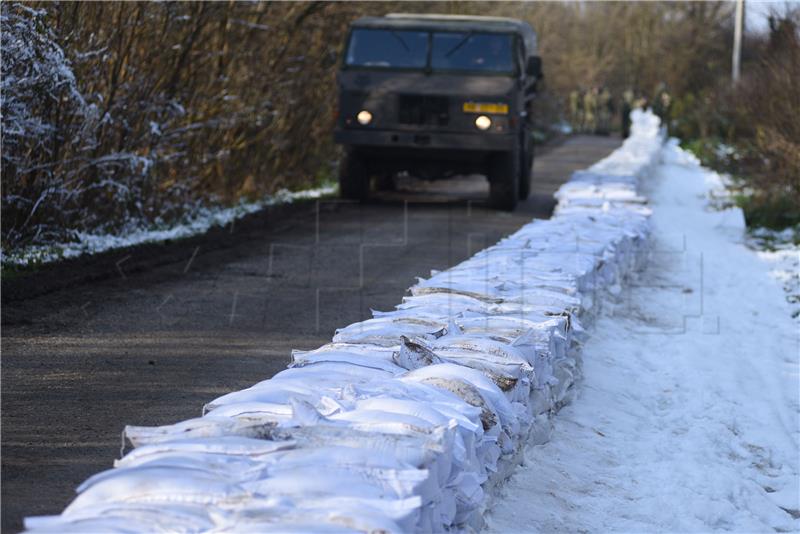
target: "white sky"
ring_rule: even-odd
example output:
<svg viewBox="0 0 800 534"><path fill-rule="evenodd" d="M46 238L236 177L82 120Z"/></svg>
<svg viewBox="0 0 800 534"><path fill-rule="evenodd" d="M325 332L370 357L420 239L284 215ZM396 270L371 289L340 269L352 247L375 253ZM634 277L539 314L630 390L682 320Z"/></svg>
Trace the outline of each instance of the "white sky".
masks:
<svg viewBox="0 0 800 534"><path fill-rule="evenodd" d="M783 13L790 5L800 6L800 0L783 0L779 1L769 0L745 0L746 20L745 24L747 31L756 32L766 32L768 29L768 23L767 19L772 9Z"/></svg>

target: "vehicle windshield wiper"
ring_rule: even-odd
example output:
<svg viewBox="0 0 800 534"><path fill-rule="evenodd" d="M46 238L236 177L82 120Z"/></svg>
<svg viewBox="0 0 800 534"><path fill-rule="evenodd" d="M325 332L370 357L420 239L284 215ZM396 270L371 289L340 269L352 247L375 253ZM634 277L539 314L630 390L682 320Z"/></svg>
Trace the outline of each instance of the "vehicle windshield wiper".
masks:
<svg viewBox="0 0 800 534"><path fill-rule="evenodd" d="M402 37L394 31L390 31L391 35L397 39L405 49L409 54L411 51L409 47Z"/></svg>
<svg viewBox="0 0 800 534"><path fill-rule="evenodd" d="M474 31L470 31L470 32L466 34L464 38L460 41L444 55L448 58L453 54L459 49L474 35Z"/></svg>

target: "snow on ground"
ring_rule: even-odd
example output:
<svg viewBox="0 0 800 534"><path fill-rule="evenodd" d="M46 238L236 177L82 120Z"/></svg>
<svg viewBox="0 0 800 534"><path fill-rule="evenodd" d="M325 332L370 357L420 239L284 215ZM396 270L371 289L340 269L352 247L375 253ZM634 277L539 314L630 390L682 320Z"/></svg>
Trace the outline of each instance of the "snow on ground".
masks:
<svg viewBox="0 0 800 534"><path fill-rule="evenodd" d="M781 284L785 292L787 302L792 306L792 316L800 323L800 226L779 232L761 229L752 233L750 241L751 247L757 250L760 258L770 263L769 274Z"/></svg>
<svg viewBox="0 0 800 534"><path fill-rule="evenodd" d="M253 202L242 202L230 208L214 207L201 209L186 222L173 225L165 229L139 228L119 234L106 234L78 233L76 242L31 246L7 255L3 250L2 261L4 265L24 266L35 263L47 263L67 258L71 258L87 254L95 254L114 249L124 248L147 243L153 243L185 238L205 233L211 228L225 226L247 215L261 210L269 206L288 203L302 199L314 199L335 193L337 186L329 185L323 187L293 192L283 189L274 194Z"/></svg>
<svg viewBox="0 0 800 534"><path fill-rule="evenodd" d="M800 322L800 246L796 245L786 245L782 247L772 250L761 250L757 252L758 256L772 265L769 274L782 285L786 294L786 299L793 306L792 316Z"/></svg>
<svg viewBox="0 0 800 534"><path fill-rule="evenodd" d="M779 284L768 275L771 267L758 253L746 247L740 210L713 211L705 206L708 190L720 187L719 175L700 167L693 158L672 144L665 148L664 161L645 186L654 208L653 254L648 268L616 302L607 301L584 348L584 377L578 398L557 415L551 441L528 449L525 463L496 499L489 521L489 532L552 531L648 531L691 532L715 530L800 532L800 332Z"/></svg>

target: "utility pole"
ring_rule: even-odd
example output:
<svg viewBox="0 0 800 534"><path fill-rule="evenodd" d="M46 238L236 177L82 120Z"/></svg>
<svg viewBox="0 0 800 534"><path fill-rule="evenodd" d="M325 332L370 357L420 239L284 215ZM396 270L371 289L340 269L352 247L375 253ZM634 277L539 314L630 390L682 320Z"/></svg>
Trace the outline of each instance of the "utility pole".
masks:
<svg viewBox="0 0 800 534"><path fill-rule="evenodd" d="M736 0L735 22L732 64L732 82L734 85L740 80L741 62L741 46L743 29L744 7L744 0Z"/></svg>

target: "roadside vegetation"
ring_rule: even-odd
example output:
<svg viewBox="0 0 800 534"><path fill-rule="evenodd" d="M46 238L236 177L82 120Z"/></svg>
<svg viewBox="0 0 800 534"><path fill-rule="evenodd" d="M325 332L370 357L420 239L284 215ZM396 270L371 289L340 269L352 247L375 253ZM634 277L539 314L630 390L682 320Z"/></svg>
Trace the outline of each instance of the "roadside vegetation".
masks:
<svg viewBox="0 0 800 534"><path fill-rule="evenodd" d="M404 11L501 15L528 19L537 30L547 79L538 110L539 138L546 138L554 126L575 119L569 98L573 94L608 94L606 130L619 130L627 95L661 113L676 134L707 163L734 175L749 222L776 228L796 223L800 217L799 118L797 10L774 22L772 33L762 38L746 37L742 81L735 89L730 87L730 44L732 40L733 6L730 2L642 3L485 3L463 2L420 3L296 2L158 2L2 2L2 257L28 247L75 241L81 233L118 234L185 223L204 208L236 206L243 200L259 200L282 189L297 190L321 185L334 174L339 155L330 135L336 112L335 74L348 21L362 15Z"/></svg>
<svg viewBox="0 0 800 534"><path fill-rule="evenodd" d="M737 203L743 209L749 227L779 230L795 227L795 242L800 238L800 168L800 93L797 86L800 75L800 7L785 14L771 18L769 34L756 38L751 36L746 42L748 53L744 58L742 78L738 84L732 85L724 80L706 94L689 95L678 101L669 118L673 133L707 165L730 176L730 185Z"/></svg>

